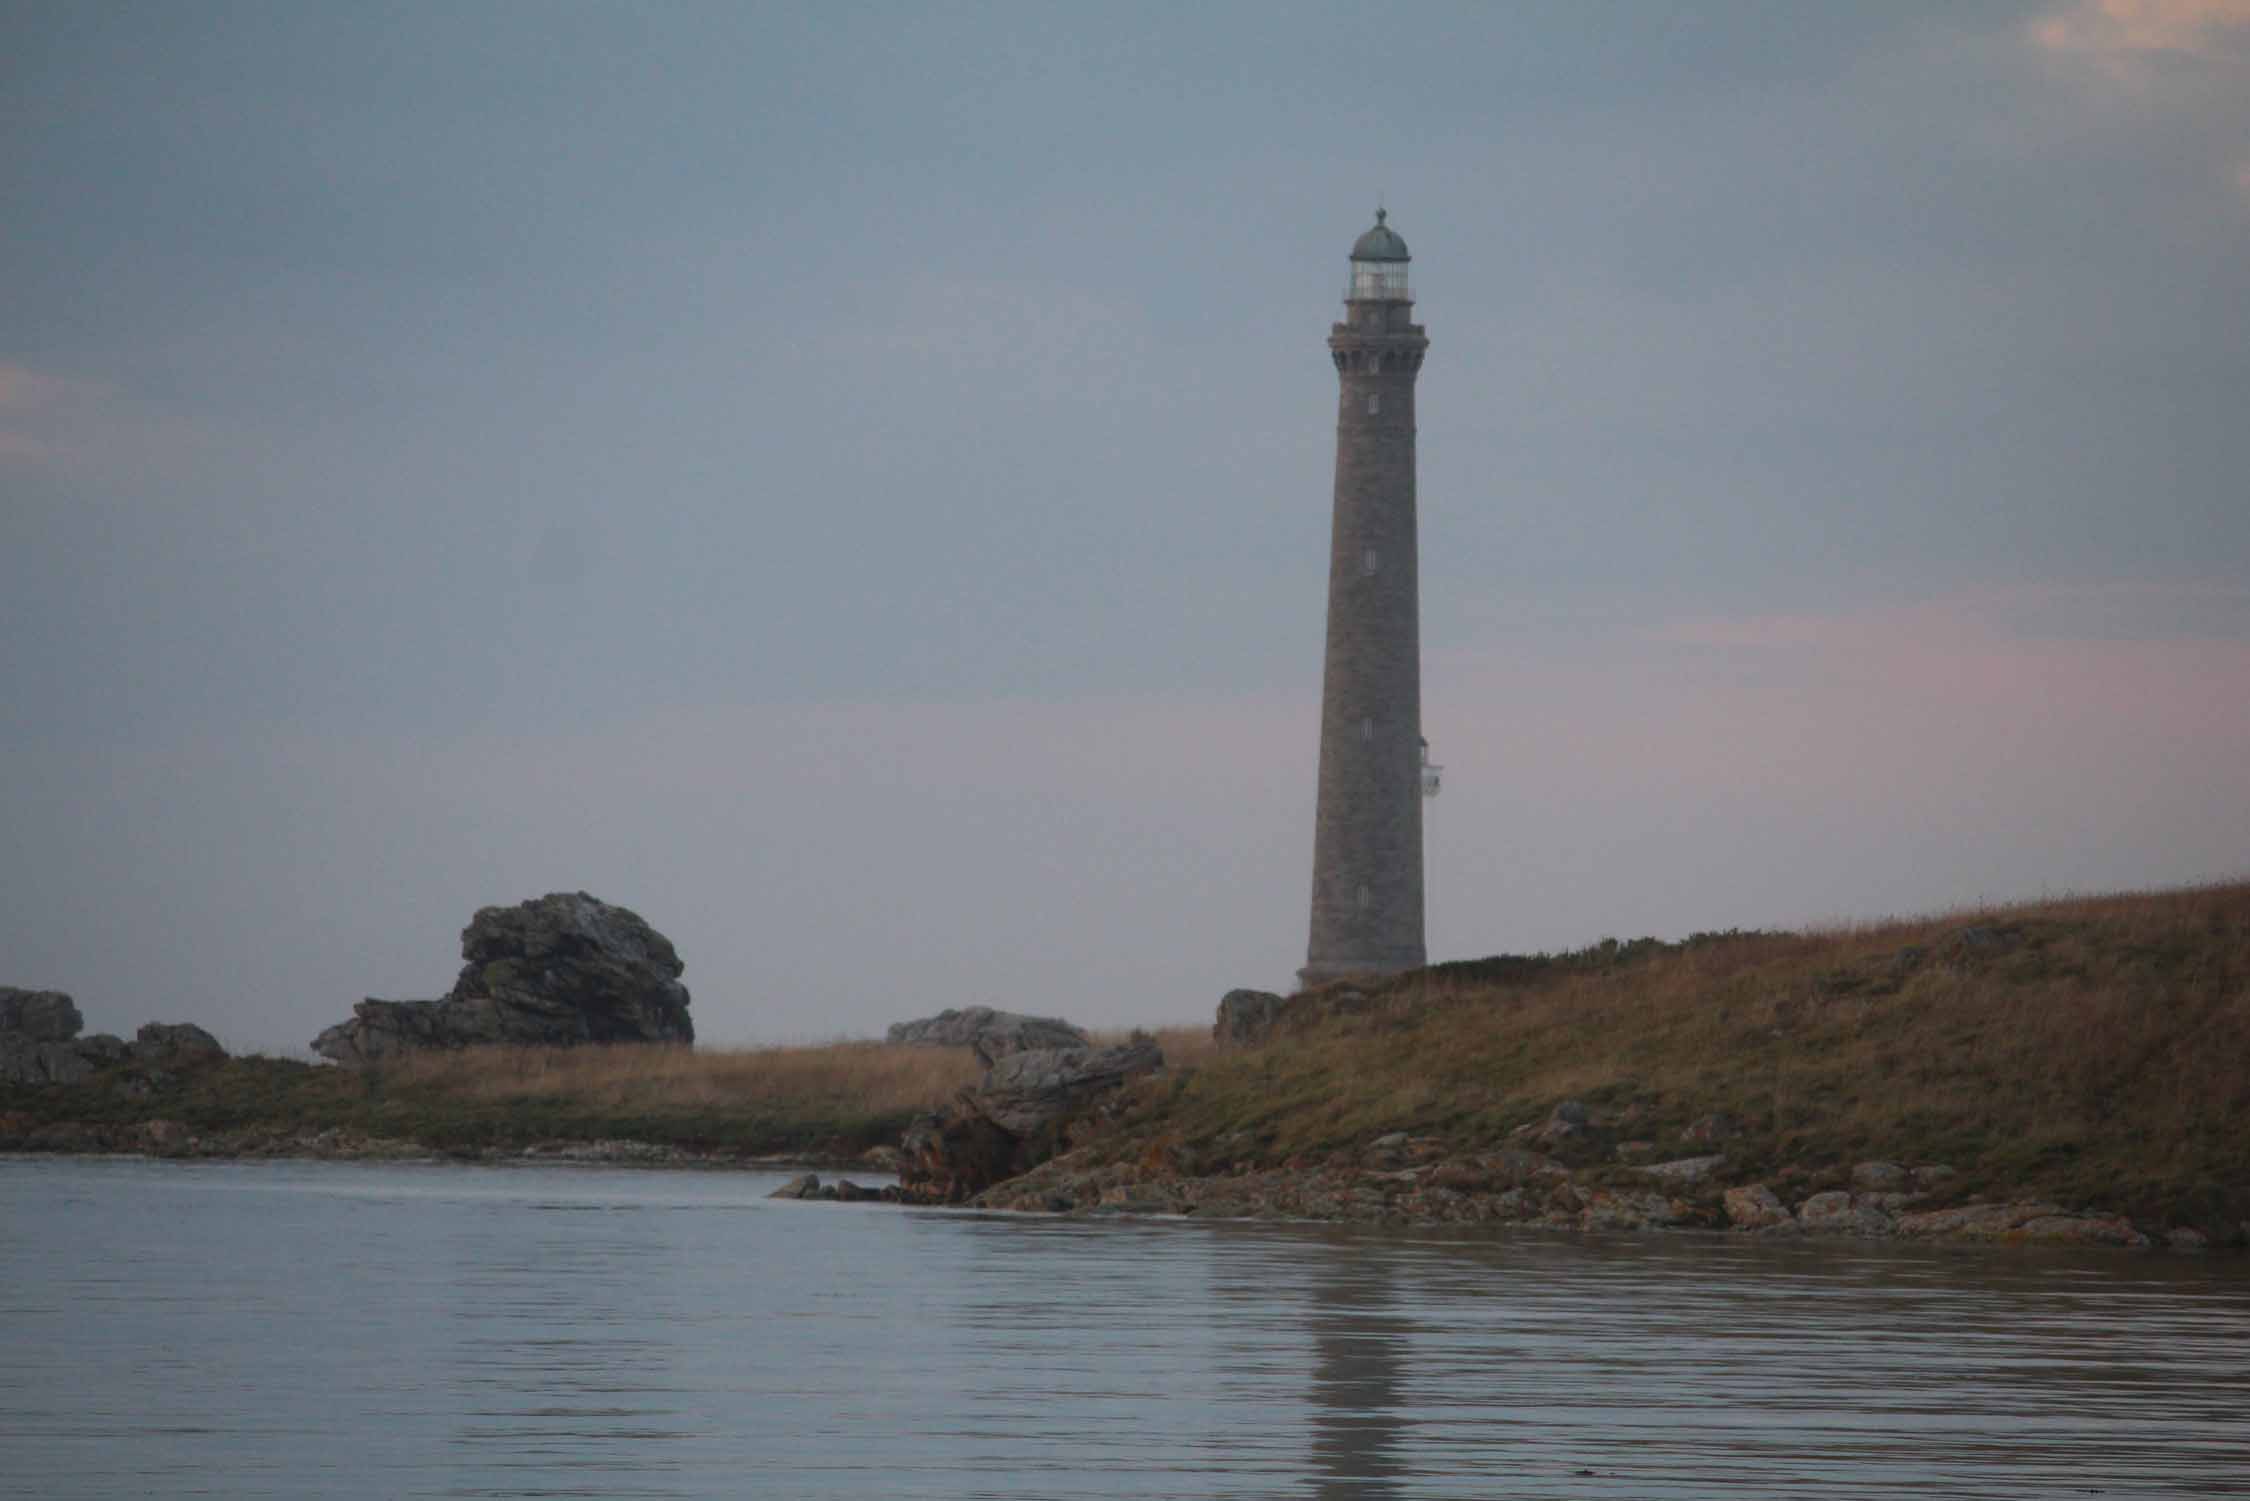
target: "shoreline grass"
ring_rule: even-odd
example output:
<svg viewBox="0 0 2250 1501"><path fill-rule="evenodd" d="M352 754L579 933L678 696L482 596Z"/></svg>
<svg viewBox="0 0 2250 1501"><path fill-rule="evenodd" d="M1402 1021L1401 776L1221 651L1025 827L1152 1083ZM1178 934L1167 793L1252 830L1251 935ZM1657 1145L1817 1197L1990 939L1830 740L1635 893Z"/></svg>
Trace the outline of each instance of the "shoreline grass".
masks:
<svg viewBox="0 0 2250 1501"><path fill-rule="evenodd" d="M2250 882L2145 894L2077 896L1820 932L1707 934L1677 943L1605 943L1573 954L1507 957L1442 965L1364 987L1331 987L1296 1005L1319 1016L1261 1048L1217 1054L1189 1077L1146 1086L1116 1150L1166 1139L1200 1148L1207 1165L1267 1167L1356 1149L1392 1130L1431 1136L1462 1152L1494 1148L1571 1098L1618 1116L1618 1132L1686 1157L1683 1130L1702 1115L1727 1114L1741 1124L1725 1148L1734 1169L1816 1180L1866 1158L1952 1165L1960 1190L2044 1195L2166 1223L2250 1219Z"/></svg>
<svg viewBox="0 0 2250 1501"><path fill-rule="evenodd" d="M1298 1002L1277 1040L1251 1050L1219 1050L1200 1024L1159 1030L1168 1069L1139 1085L1097 1152L1127 1154L1170 1143L1213 1172L1317 1160L1404 1130L1467 1153L1494 1148L1568 1098L1616 1117L1618 1132L1685 1156L1684 1128L1706 1114L1734 1117L1730 1169L1816 1183L1865 1158L1949 1164L1960 1192L2039 1195L2164 1223L2250 1222L2250 881L2146 893L2082 895L1805 931L1701 934L1679 942L1607 941L1576 952L1450 962L1359 988L1330 987ZM0 1150L128 1150L159 1119L238 1150L321 1132L412 1141L438 1152L504 1151L543 1142L628 1139L715 1155L841 1158L896 1141L914 1115L939 1108L981 1073L968 1050L839 1041L816 1046L488 1048L411 1056L363 1071L251 1056L154 1084L128 1073L80 1087L0 1088Z"/></svg>

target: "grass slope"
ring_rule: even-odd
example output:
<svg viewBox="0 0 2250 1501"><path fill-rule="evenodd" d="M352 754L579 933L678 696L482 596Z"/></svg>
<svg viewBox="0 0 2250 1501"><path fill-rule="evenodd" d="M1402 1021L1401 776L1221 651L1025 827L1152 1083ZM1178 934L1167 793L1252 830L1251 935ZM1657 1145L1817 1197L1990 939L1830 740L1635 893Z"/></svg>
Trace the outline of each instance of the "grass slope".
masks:
<svg viewBox="0 0 2250 1501"><path fill-rule="evenodd" d="M2171 892L2062 901L1818 934L1706 934L1679 944L1609 943L1580 953L1438 965L1361 993L1337 986L1293 1004L1314 1016L1258 1048L1215 1056L1194 1071L1150 1084L1101 1157L1167 1145L1211 1172L1351 1151L1392 1130L1433 1136L1462 1151L1494 1147L1568 1098L1623 1117L1617 1133L1655 1143L1659 1157L1711 1149L1680 1144L1684 1127L1714 1111L1736 1116L1742 1133L1726 1142L1730 1176L1814 1178L1866 1158L1948 1164L1961 1171L1957 1198L1983 1193L2045 1196L2163 1223L2250 1219L2250 883Z"/></svg>
<svg viewBox="0 0 2250 1501"><path fill-rule="evenodd" d="M941 1104L979 1072L966 1051L845 1042L821 1047L733 1049L627 1046L566 1049L491 1047L427 1055L361 1071L257 1057L239 1058L148 1087L130 1072L75 1088L0 1089L0 1148L55 1144L54 1127L80 1128L62 1140L79 1150L89 1129L97 1146L150 1120L165 1119L206 1138L296 1137L325 1131L412 1141L437 1151L473 1152L555 1140L631 1139L717 1153L845 1155L897 1140L913 1115Z"/></svg>

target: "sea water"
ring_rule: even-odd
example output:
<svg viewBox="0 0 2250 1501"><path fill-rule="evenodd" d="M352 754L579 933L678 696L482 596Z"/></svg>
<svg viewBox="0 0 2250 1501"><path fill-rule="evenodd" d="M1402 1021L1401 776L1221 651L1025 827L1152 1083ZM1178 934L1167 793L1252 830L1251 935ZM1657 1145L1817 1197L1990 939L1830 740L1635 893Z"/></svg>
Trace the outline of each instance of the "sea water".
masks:
<svg viewBox="0 0 2250 1501"><path fill-rule="evenodd" d="M1759 1241L1713 1235L1469 1234L1184 1221L1044 1219L767 1200L780 1175L461 1165L0 1159L0 1495L11 1497L1350 1497L2030 1497L2240 1495L2250 1486L2250 1267L2242 1258Z"/></svg>

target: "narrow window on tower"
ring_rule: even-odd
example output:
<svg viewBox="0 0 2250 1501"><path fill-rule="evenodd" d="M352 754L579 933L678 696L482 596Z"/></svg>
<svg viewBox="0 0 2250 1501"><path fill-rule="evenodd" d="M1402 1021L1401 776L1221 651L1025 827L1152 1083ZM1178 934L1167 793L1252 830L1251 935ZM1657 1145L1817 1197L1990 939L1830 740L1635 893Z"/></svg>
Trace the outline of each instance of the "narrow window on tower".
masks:
<svg viewBox="0 0 2250 1501"><path fill-rule="evenodd" d="M1363 742L1371 742L1374 736L1374 720L1370 717L1364 717L1360 724L1360 735Z"/></svg>
<svg viewBox="0 0 2250 1501"><path fill-rule="evenodd" d="M1368 886L1362 884L1357 887L1356 900L1358 908L1362 911L1367 910L1371 904L1371 894Z"/></svg>
<svg viewBox="0 0 2250 1501"><path fill-rule="evenodd" d="M1369 393L1366 410L1369 415L1379 414L1380 408L1380 393Z"/></svg>
<svg viewBox="0 0 2250 1501"><path fill-rule="evenodd" d="M1362 573L1366 576L1372 576L1378 571L1379 563L1379 555L1376 549L1369 548L1364 550L1362 560Z"/></svg>

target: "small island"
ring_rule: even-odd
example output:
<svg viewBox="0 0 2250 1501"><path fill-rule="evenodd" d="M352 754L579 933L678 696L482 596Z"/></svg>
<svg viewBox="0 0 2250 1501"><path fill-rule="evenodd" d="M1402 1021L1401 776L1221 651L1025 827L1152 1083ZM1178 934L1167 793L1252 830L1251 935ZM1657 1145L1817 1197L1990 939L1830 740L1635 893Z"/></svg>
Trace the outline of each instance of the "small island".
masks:
<svg viewBox="0 0 2250 1501"><path fill-rule="evenodd" d="M678 998L637 1012L647 1025L686 1030L678 956L639 917L577 893L481 912L464 935L464 978L443 1005L503 1030L496 1040L442 1029L419 1046L356 1044L343 1065L224 1055L198 1028L145 1027L138 1042L79 1037L76 1005L53 992L0 995L0 1152L567 1161L718 1167L787 1163L899 1173L894 1198L1010 1210L1920 1238L2200 1249L2250 1241L2250 1151L2241 1060L2250 1056L2250 882L2165 892L2081 898L1816 933L1735 931L1453 963L1280 994L1230 992L1212 1025L1104 1035L1052 1018L975 1007L892 1028L892 1038L804 1047L699 1049L683 1037L625 1038L614 993Z"/></svg>

